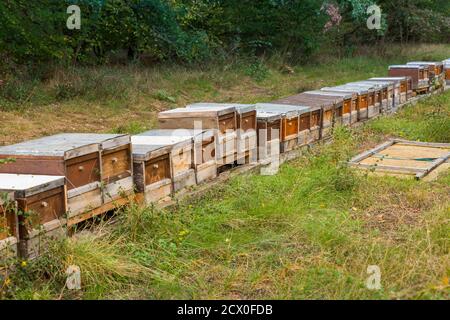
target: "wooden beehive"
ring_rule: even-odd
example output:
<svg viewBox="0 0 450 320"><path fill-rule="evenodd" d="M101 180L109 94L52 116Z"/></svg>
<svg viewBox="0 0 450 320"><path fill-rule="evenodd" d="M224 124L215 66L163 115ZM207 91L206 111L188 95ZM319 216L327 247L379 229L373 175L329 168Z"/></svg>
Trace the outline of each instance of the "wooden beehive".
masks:
<svg viewBox="0 0 450 320"><path fill-rule="evenodd" d="M432 62L418 61L414 61L412 62L408 62L407 65L420 65L428 67L430 83L434 90L443 87L445 79L444 68L443 63L441 62Z"/></svg>
<svg viewBox="0 0 450 320"><path fill-rule="evenodd" d="M412 90L418 93L428 92L429 88L428 68L421 65L394 65L389 67L389 76L392 77L409 76L412 80Z"/></svg>
<svg viewBox="0 0 450 320"><path fill-rule="evenodd" d="M350 93L344 93L330 92L323 90L315 90L313 91L307 91L303 93L306 95L311 95L311 97L315 97L322 100L326 102L330 101L334 103L334 113L333 120L335 125L338 124L351 125L351 111L353 100L357 96Z"/></svg>
<svg viewBox="0 0 450 320"><path fill-rule="evenodd" d="M358 121L358 112L357 108L358 96L356 93L352 92L335 91L331 88L322 88L320 91L331 95L340 96L343 98L343 119L342 121L344 125L352 125Z"/></svg>
<svg viewBox="0 0 450 320"><path fill-rule="evenodd" d="M193 109L198 108L221 107L234 107L236 111L237 131L237 155L236 160L238 164L252 163L257 161L257 137L256 131L257 127L256 108L254 104L245 104L223 103L197 103L186 106L186 108L191 108Z"/></svg>
<svg viewBox="0 0 450 320"><path fill-rule="evenodd" d="M17 257L19 236L18 229L18 223L16 211L16 203L14 199L14 192L4 190L0 189L0 270L1 270L3 263L10 258Z"/></svg>
<svg viewBox="0 0 450 320"><path fill-rule="evenodd" d="M370 83L380 83L383 87L383 91L382 96L383 102L382 106L381 113L391 113L396 107L396 95L400 96L400 82L392 80L382 80L375 78L369 79L364 81ZM400 101L398 98L398 104Z"/></svg>
<svg viewBox="0 0 450 320"><path fill-rule="evenodd" d="M66 234L65 229L67 205L65 178L64 176L31 175L14 174L0 174L0 190L10 192L14 192L14 197L17 204L17 210L19 242L19 255L23 258L34 258L41 254L50 240L64 236Z"/></svg>
<svg viewBox="0 0 450 320"><path fill-rule="evenodd" d="M412 77L377 77L375 78L370 78L369 81L378 81L382 82L387 81L394 83L394 99L393 108L395 109L401 104L405 103L412 95Z"/></svg>
<svg viewBox="0 0 450 320"><path fill-rule="evenodd" d="M213 178L217 177L217 167L215 157L215 147L214 134L212 130L203 130L196 132L191 129L160 129L158 130L151 130L132 137L133 144L140 145L170 146L171 166L171 174L173 178L173 188L175 192Z"/></svg>
<svg viewBox="0 0 450 320"><path fill-rule="evenodd" d="M171 155L171 151L172 147L167 145L163 146L149 145L133 144L133 162L134 182L138 193L142 194L145 203L149 204L157 202L171 196L173 191Z"/></svg>
<svg viewBox="0 0 450 320"><path fill-rule="evenodd" d="M269 108L274 108L279 109L283 111L288 110L296 110L299 116L298 121L298 133L297 146L302 146L311 143L311 109L309 106L299 105L294 104L290 105L282 103L281 104L275 103L264 104L269 106ZM282 121L282 135L282 140L283 138L284 131L289 131L287 126L293 126L288 122ZM287 146L288 150L292 149L296 145L290 146L292 147ZM264 105L263 103L258 105ZM285 129L283 127L287 127ZM294 142L291 143L294 144Z"/></svg>
<svg viewBox="0 0 450 320"><path fill-rule="evenodd" d="M375 117L381 112L382 104L383 86L376 82L372 83L368 83L363 81L357 81L359 82L354 82L346 84L346 86L354 86L361 87L368 90L369 94L368 105L369 103L368 110L368 119Z"/></svg>
<svg viewBox="0 0 450 320"><path fill-rule="evenodd" d="M281 128L280 151L283 153L291 150L295 148L298 144L299 122L299 116L300 114L299 109L302 107L276 104L272 103L259 103L255 105L257 110L266 112L277 113L281 115Z"/></svg>
<svg viewBox="0 0 450 320"><path fill-rule="evenodd" d="M101 164L100 169L100 174L102 185L102 190L103 204L108 204L123 198L126 202L126 197L130 195L133 191L133 175L132 154L131 139L129 135L121 134L67 134L64 136L73 141L83 141L87 143L94 143L99 144Z"/></svg>
<svg viewBox="0 0 450 320"><path fill-rule="evenodd" d="M0 148L0 159L14 158L14 161L0 166L0 173L11 173L49 175L58 175L65 176L67 181L68 215L68 226L73 225L97 215L102 214L112 209L117 205L127 203L128 199L122 196L133 191L131 148L130 137L126 135L73 133L55 135Z"/></svg>
<svg viewBox="0 0 450 320"><path fill-rule="evenodd" d="M375 113L388 113L392 108L393 100L394 92L393 94L394 87L393 82L381 81L364 80L357 83L370 85L376 87L376 101L378 105L378 109L375 110Z"/></svg>
<svg viewBox="0 0 450 320"><path fill-rule="evenodd" d="M222 107L186 108L179 108L166 111L159 113L158 117L161 129L193 129L200 130L209 129L214 130L216 141L216 159L218 168L228 164L234 164L237 156L237 120L235 107L221 106Z"/></svg>
<svg viewBox="0 0 450 320"><path fill-rule="evenodd" d="M310 108L311 115L310 130L310 142L318 141L319 140L330 135L332 129L334 113L334 103L328 101L324 101L311 96L307 95L301 93L296 95L281 99L274 102L280 104L297 105L304 106Z"/></svg>
<svg viewBox="0 0 450 320"><path fill-rule="evenodd" d="M268 112L261 110L257 110L257 130L258 160L263 161L273 156L278 156L280 152L281 135L282 119L281 113Z"/></svg>
<svg viewBox="0 0 450 320"><path fill-rule="evenodd" d="M366 88L360 87L341 85L342 86L328 87L323 88L323 90L331 90L339 92L349 93L357 95L356 105L357 115L357 121L359 122L368 119L368 113L369 103L371 103L373 98L373 93L369 92Z"/></svg>

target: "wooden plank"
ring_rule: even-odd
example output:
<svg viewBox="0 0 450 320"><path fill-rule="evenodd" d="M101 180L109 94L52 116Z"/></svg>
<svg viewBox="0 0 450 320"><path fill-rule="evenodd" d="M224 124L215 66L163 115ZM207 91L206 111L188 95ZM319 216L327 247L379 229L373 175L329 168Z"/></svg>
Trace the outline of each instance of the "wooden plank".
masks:
<svg viewBox="0 0 450 320"><path fill-rule="evenodd" d="M401 139L393 139L396 143L404 145L423 146L429 147L444 148L450 148L450 143L434 143L426 142L412 141Z"/></svg>
<svg viewBox="0 0 450 320"><path fill-rule="evenodd" d="M119 208L128 204L133 201L134 195L130 195L130 196L116 200L112 202L107 203L95 209L85 213L69 218L67 222L67 227L72 227L77 224L81 222L97 216L101 215Z"/></svg>
<svg viewBox="0 0 450 320"><path fill-rule="evenodd" d="M432 171L438 167L443 164L449 159L450 159L450 153L445 156L433 162L433 164L428 168L427 168L425 172L421 172L416 175L416 179L418 179L418 180L423 178L427 175Z"/></svg>
<svg viewBox="0 0 450 320"><path fill-rule="evenodd" d="M356 163L349 163L350 166L355 167L366 169L370 169L388 171L393 171L409 173L413 173L415 174L419 172L423 172L427 169L423 169L411 167L391 166L377 165L372 165Z"/></svg>
<svg viewBox="0 0 450 320"><path fill-rule="evenodd" d="M395 141L394 140L390 140L380 145L357 156L356 156L349 161L351 163L356 163L373 155L387 148L395 143Z"/></svg>

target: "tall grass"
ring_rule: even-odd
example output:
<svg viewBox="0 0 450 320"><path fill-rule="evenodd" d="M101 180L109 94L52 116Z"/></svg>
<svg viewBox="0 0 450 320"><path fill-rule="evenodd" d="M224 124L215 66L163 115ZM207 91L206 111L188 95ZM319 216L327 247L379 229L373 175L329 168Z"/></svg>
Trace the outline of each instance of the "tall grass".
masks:
<svg viewBox="0 0 450 320"><path fill-rule="evenodd" d="M450 174L444 173L434 182L419 182L392 177L374 176L349 170L343 163L352 156L392 136L425 141L449 142L450 96L448 92L440 96L406 108L394 116L382 117L358 129L339 128L335 130L333 143L312 149L300 158L283 165L276 176L261 176L250 174L233 178L227 183L218 185L201 196L183 201L168 209L144 208L134 205L118 214L116 225L99 225L97 230L57 244L43 257L25 266L19 266L16 274L10 278L4 297L35 299L45 298L84 299L131 298L200 299L211 298L288 299L448 299L449 251ZM284 93L305 83L299 79L310 79L310 84L321 84L322 68L297 67L295 76L271 71L267 79L259 79L258 88L265 88L263 93L247 92L237 93L251 101L265 95L278 95L281 85ZM175 94L174 85L164 90L179 101L187 99L182 92L196 88L204 97L214 87L212 80L221 75L208 71L193 75L186 71L184 84L179 83L180 95ZM79 265L82 273L82 291L72 292L64 288L66 267L71 264ZM331 68L339 75L362 78L372 71L366 62L361 62L361 70L344 63ZM365 285L368 265L378 265L382 272L382 290L369 291ZM234 90L233 79L241 79L241 75L230 71L228 80L217 80L216 84L230 81L229 92ZM120 131L140 130L141 122L135 122L128 129L123 122ZM293 76L293 84L277 83ZM172 79L173 75L160 75L161 79Z"/></svg>

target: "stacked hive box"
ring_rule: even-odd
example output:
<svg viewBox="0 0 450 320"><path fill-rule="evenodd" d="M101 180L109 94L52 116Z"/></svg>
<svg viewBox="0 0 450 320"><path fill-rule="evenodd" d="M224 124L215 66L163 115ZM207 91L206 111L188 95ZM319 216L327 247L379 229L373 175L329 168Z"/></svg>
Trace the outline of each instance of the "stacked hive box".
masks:
<svg viewBox="0 0 450 320"><path fill-rule="evenodd" d="M360 82L360 83L379 86L378 87L379 89L376 100L380 105L378 111L378 113L387 113L392 109L393 101L393 93L394 87L393 83L384 81L379 81L365 80Z"/></svg>
<svg viewBox="0 0 450 320"><path fill-rule="evenodd" d="M229 164L234 164L237 157L237 126L236 111L235 107L225 106L215 106L217 107L179 108L162 112L158 116L161 129L179 129L179 128L200 130L209 129L214 130L216 145L216 161L219 168Z"/></svg>
<svg viewBox="0 0 450 320"><path fill-rule="evenodd" d="M299 116L298 121L298 137L296 145L294 140L291 143L291 147L287 147L289 151L296 146L302 146L307 144L311 142L311 119L312 113L310 107L301 105L291 105L287 106L286 104L259 104L260 106L263 105L269 106L269 108L281 108L281 110L294 109L297 111ZM287 128L285 130L287 132L292 129L295 125L293 127L292 122L286 121L282 121L282 140L284 133L283 128ZM288 128L289 126L292 128Z"/></svg>
<svg viewBox="0 0 450 320"><path fill-rule="evenodd" d="M382 98L383 86L378 83L369 83L362 81L354 82L345 85L351 87L351 86L360 87L368 90L369 94L368 101L368 119L372 118L378 115L380 112L382 104Z"/></svg>
<svg viewBox="0 0 450 320"><path fill-rule="evenodd" d="M112 209L117 205L128 203L128 198L122 198L123 193L129 193L133 191L132 179L131 150L130 137L125 135L69 134L60 134L0 148L0 159L14 158L14 162L8 163L0 166L0 173L38 174L45 175L58 175L66 177L67 185L68 211L68 226L74 225L93 216L104 213Z"/></svg>
<svg viewBox="0 0 450 320"><path fill-rule="evenodd" d="M400 84L393 81L388 81L376 80L368 79L370 80L366 80L363 82L374 84L380 84L382 87L382 107L380 111L382 113L390 113L395 107L395 95L396 89L399 93L400 91Z"/></svg>
<svg viewBox="0 0 450 320"><path fill-rule="evenodd" d="M431 86L435 89L441 88L444 84L445 78L444 70L444 66L442 62L429 62L419 61L416 61L412 62L408 62L407 65L416 65L428 67L429 77Z"/></svg>
<svg viewBox="0 0 450 320"><path fill-rule="evenodd" d="M194 149L192 136L170 136L170 132L155 130L151 130L132 137L132 145L143 145L169 147L170 153L170 168L173 186L173 191L176 192L191 186L196 185L196 176L194 166Z"/></svg>
<svg viewBox="0 0 450 320"><path fill-rule="evenodd" d="M394 65L389 67L389 77L395 77L406 76L411 77L412 81L412 90L419 93L422 92L428 92L429 88L428 68L421 65Z"/></svg>
<svg viewBox="0 0 450 320"><path fill-rule="evenodd" d="M292 150L298 145L299 122L300 110L304 108L297 106L289 106L277 104L267 103L256 104L256 109L259 111L273 113L281 115L281 120L280 151L285 152Z"/></svg>
<svg viewBox="0 0 450 320"><path fill-rule="evenodd" d="M356 95L351 93L333 92L322 90L317 90L313 91L307 91L303 94L314 96L325 101L334 100L334 120L335 124L351 125L352 121L351 119L352 113L352 107L356 109Z"/></svg>
<svg viewBox="0 0 450 320"><path fill-rule="evenodd" d="M100 147L100 156L101 162L100 173L103 190L102 194L103 204L108 204L118 200L128 201L127 197L133 192L133 174L131 140L129 135L101 134L71 134L69 138L73 141L82 141L88 143L98 144Z"/></svg>
<svg viewBox="0 0 450 320"><path fill-rule="evenodd" d="M380 82L388 81L392 81L394 84L394 106L395 108L399 105L404 103L412 97L412 78L408 76L409 77L378 77L368 79L371 81L382 81Z"/></svg>
<svg viewBox="0 0 450 320"><path fill-rule="evenodd" d="M14 199L14 192L7 190L0 189L0 270L2 264L9 258L17 256L19 239L17 215L16 212L16 203ZM0 180L2 175L0 173ZM1 180L0 183L1 186Z"/></svg>
<svg viewBox="0 0 450 320"><path fill-rule="evenodd" d="M257 139L256 126L257 128L256 109L254 104L236 104L214 103L197 103L186 106L191 109L199 108L222 107L234 107L236 111L237 131L237 157L236 161L240 164L255 162L257 161Z"/></svg>
<svg viewBox="0 0 450 320"><path fill-rule="evenodd" d="M155 203L172 195L173 189L171 163L171 146L167 145L163 146L139 144L133 144L133 162L134 180L137 192L143 196L143 201L147 204Z"/></svg>
<svg viewBox="0 0 450 320"><path fill-rule="evenodd" d="M290 105L298 105L310 108L311 116L310 133L311 141L315 141L319 140L323 137L328 137L331 133L332 128L334 120L334 102L329 100L325 101L317 98L317 96L314 96L302 94L298 94L286 98L277 100L274 103Z"/></svg>
<svg viewBox="0 0 450 320"><path fill-rule="evenodd" d="M15 174L0 174L0 192L13 192L15 201L17 202L17 211L10 212L6 212L8 216L8 228L11 235L17 238L17 225L18 227L19 249L19 255L24 258L35 258L44 250L49 240L62 237L65 233L64 227L66 223L65 214L67 210L67 204L65 178L61 176L27 175Z"/></svg>
<svg viewBox="0 0 450 320"><path fill-rule="evenodd" d="M373 92L369 92L367 88L351 86L341 85L342 86L331 87L327 87L320 89L326 91L332 90L332 91L348 93L355 94L357 95L356 105L357 113L357 121L363 121L368 119L368 113L369 101L372 101L373 96Z"/></svg>
<svg viewBox="0 0 450 320"><path fill-rule="evenodd" d="M217 169L215 157L215 143L213 130L203 130L196 132L191 129L161 129L159 130L152 130L132 137L132 141L133 145L167 146L170 147L171 176L173 177L173 188L175 192L187 187L195 185L198 183L215 178L217 174Z"/></svg>
<svg viewBox="0 0 450 320"><path fill-rule="evenodd" d="M328 95L341 97L343 100L343 108L342 123L345 125L351 125L357 122L358 120L357 101L358 97L356 93L350 92L344 92L336 91L327 88L323 88L319 91L312 91L315 92L321 92Z"/></svg>

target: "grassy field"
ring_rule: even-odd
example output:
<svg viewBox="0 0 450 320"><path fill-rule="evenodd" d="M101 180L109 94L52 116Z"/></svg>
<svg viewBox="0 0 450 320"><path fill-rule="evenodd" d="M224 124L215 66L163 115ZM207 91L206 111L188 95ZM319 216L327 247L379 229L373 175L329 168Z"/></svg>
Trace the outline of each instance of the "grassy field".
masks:
<svg viewBox="0 0 450 320"><path fill-rule="evenodd" d="M443 173L436 181L430 182L366 175L349 170L341 163L350 157L392 136L424 141L450 142L450 91L413 106L409 106L394 116L382 117L356 129L337 128L332 144L316 147L300 158L285 164L276 176L242 175L215 187L200 197L183 201L173 208L162 210L132 206L112 220L99 224L90 232L82 232L74 238L55 244L47 254L33 263L19 263L16 273L3 280L2 298L14 299L263 299L448 299L450 268L450 173ZM102 122L104 131L131 131L153 126L154 120L140 118L144 115L151 117L155 110L196 100L257 101L320 86L385 74L387 60L363 57L331 64L332 74L322 65L295 68L295 74L286 74L269 68L265 79L257 80L227 71L222 79L218 71L205 71L195 76L186 71L183 80L170 76L175 83L162 81L157 87L167 88L158 98L142 93L140 104L130 98L129 107L108 106L114 99L88 103L75 97L62 103L64 109L76 104L78 113L88 115L89 105L94 113L105 108L104 119L110 111L117 116L130 113L136 114L136 119L126 116L127 123ZM81 267L83 286L82 291L68 291L64 286L66 269L71 263ZM28 114L30 124L39 122L38 110L50 107L37 105L3 112L14 123ZM368 265L380 266L382 290L369 291L365 285ZM75 117L71 123L80 130L89 130L94 122L79 123ZM449 47L438 47L427 55L441 57ZM5 135L5 142L25 138L12 133ZM46 134L35 126L32 135ZM163 96L167 99L174 98L176 102L160 102ZM46 126L45 130L55 132L59 129ZM418 58L422 53L418 49L413 52ZM45 117L59 117L53 113Z"/></svg>

